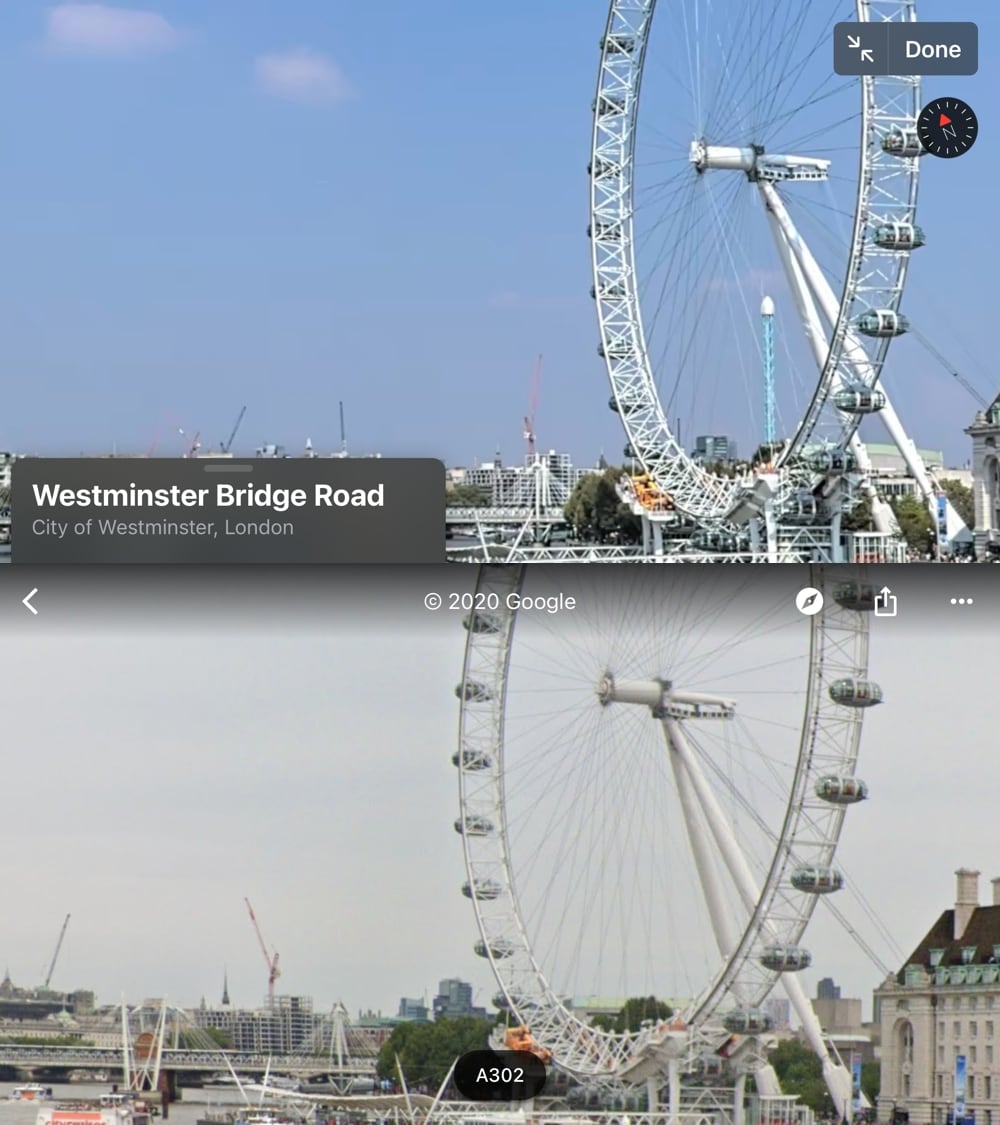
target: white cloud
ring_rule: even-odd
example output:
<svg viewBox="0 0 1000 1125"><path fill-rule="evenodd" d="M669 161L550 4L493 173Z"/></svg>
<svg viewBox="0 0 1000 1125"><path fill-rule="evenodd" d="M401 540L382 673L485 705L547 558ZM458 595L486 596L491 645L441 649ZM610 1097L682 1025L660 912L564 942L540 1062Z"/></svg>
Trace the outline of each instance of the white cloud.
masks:
<svg viewBox="0 0 1000 1125"><path fill-rule="evenodd" d="M176 46L180 37L170 23L159 13L135 9L114 7L99 3L66 3L50 9L47 19L46 45L52 49L67 53L125 57L168 50Z"/></svg>
<svg viewBox="0 0 1000 1125"><path fill-rule="evenodd" d="M316 104L337 104L351 96L352 90L345 76L335 63L321 55L306 49L298 49L260 56L255 63L256 79L259 87L267 93L291 100Z"/></svg>

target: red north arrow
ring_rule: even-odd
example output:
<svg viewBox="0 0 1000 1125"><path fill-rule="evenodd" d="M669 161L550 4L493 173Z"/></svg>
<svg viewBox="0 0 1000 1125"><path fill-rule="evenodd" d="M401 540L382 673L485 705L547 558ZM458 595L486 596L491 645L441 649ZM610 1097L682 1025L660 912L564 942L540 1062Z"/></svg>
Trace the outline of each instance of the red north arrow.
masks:
<svg viewBox="0 0 1000 1125"><path fill-rule="evenodd" d="M943 113L941 115L940 113L939 126L944 127L952 123L952 119Z"/></svg>

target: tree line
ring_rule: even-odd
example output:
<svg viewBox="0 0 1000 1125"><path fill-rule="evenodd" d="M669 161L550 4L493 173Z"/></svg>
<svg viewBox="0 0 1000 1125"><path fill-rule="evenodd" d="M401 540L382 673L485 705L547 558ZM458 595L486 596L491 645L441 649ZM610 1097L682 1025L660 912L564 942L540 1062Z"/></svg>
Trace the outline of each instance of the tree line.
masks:
<svg viewBox="0 0 1000 1125"><path fill-rule="evenodd" d="M400 1068L410 1089L436 1093L455 1060L461 1055L487 1048L492 1033L503 1015L491 1019L464 1017L399 1023L380 1050L377 1061L378 1078L397 1083ZM821 1059L797 1038L787 1038L779 1042L767 1055L784 1093L796 1096L820 1117L828 1118L837 1116L823 1076ZM616 1033L637 1032L645 1022L669 1019L673 1013L670 1005L653 997L630 998L619 1012L592 1017L592 1025ZM879 1095L879 1064L871 1061L862 1065L860 1087L873 1106Z"/></svg>
<svg viewBox="0 0 1000 1125"><path fill-rule="evenodd" d="M602 472L587 473L576 485L564 509L564 517L578 540L601 544L635 544L641 540L641 521L619 497L616 487L626 471L620 467L608 467ZM906 495L888 499L900 528L900 534L910 550L921 553L933 552L938 536L931 515L921 497ZM973 529L976 524L972 490L958 480L943 480L940 487L968 528ZM448 507L487 507L491 502L488 489L460 483L447 491ZM871 503L866 497L843 519L844 531L874 531ZM713 465L708 467L725 475L734 475L736 466Z"/></svg>

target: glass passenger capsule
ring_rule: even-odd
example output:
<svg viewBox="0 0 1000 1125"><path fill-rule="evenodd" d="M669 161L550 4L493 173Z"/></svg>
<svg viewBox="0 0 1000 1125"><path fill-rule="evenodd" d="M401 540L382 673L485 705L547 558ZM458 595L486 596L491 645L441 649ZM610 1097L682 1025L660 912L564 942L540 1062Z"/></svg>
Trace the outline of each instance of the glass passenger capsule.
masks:
<svg viewBox="0 0 1000 1125"><path fill-rule="evenodd" d="M618 33L607 36L600 41L600 48L609 54L629 55L635 50L635 37Z"/></svg>
<svg viewBox="0 0 1000 1125"><path fill-rule="evenodd" d="M596 299L599 294L602 299L611 299L624 298L627 292L624 283L620 282L603 282L599 289L592 285L590 289L590 295L592 299Z"/></svg>
<svg viewBox="0 0 1000 1125"><path fill-rule="evenodd" d="M790 499L782 514L786 522L793 524L806 524L814 522L818 514L818 503L816 498L811 492L804 490L798 490Z"/></svg>
<svg viewBox="0 0 1000 1125"><path fill-rule="evenodd" d="M856 460L850 451L836 446L829 446L811 452L808 457L810 467L817 473L832 473L836 474L853 471L856 467Z"/></svg>
<svg viewBox="0 0 1000 1125"><path fill-rule="evenodd" d="M605 241L617 242L621 241L622 231L621 223L612 221L610 222L598 222L587 227L587 233L588 237Z"/></svg>
<svg viewBox="0 0 1000 1125"><path fill-rule="evenodd" d="M454 829L457 834L478 837L484 837L492 835L495 829L494 823L488 818L480 816L466 816L464 823L460 818L454 822ZM453 760L457 766L457 754Z"/></svg>
<svg viewBox="0 0 1000 1125"><path fill-rule="evenodd" d="M845 413L856 414L870 414L883 410L886 404L886 396L881 390L874 388L859 387L852 389L846 388L836 391L833 396L834 403L837 408Z"/></svg>
<svg viewBox="0 0 1000 1125"><path fill-rule="evenodd" d="M625 109L625 95L620 93L604 92L593 102L592 109L601 117L613 116L624 113Z"/></svg>
<svg viewBox="0 0 1000 1125"><path fill-rule="evenodd" d="M817 782L815 788L816 795L823 800L835 805L848 805L861 802L868 797L868 787L866 783L858 778L850 776L839 776L832 775L821 777Z"/></svg>
<svg viewBox="0 0 1000 1125"><path fill-rule="evenodd" d="M909 322L906 317L891 309L870 309L858 317L855 322L858 329L864 335L875 338L890 338L902 335L909 329Z"/></svg>
<svg viewBox="0 0 1000 1125"><path fill-rule="evenodd" d="M614 176L620 173L620 166L615 162L599 157L587 167L588 174L598 179Z"/></svg>
<svg viewBox="0 0 1000 1125"><path fill-rule="evenodd" d="M634 353L629 340L619 339L620 340L610 341L606 348L603 342L598 344L597 349L597 353L601 358L622 359L626 359Z"/></svg>
<svg viewBox="0 0 1000 1125"><path fill-rule="evenodd" d="M495 1009L502 1011L508 1010L511 1007L510 1002L503 992L497 992L492 999L492 1004Z"/></svg>
<svg viewBox="0 0 1000 1125"><path fill-rule="evenodd" d="M491 700L493 696L491 689L478 681L466 680L455 687L455 693L456 697L467 702L483 702Z"/></svg>
<svg viewBox="0 0 1000 1125"><path fill-rule="evenodd" d="M760 957L760 962L765 968L777 972L794 972L808 968L812 960L810 951L798 946L771 945L764 948Z"/></svg>
<svg viewBox="0 0 1000 1125"><path fill-rule="evenodd" d="M723 1026L733 1034L746 1035L757 1035L773 1030L774 1022L769 1013L759 1008L738 1008L725 1013L722 1018Z"/></svg>
<svg viewBox="0 0 1000 1125"><path fill-rule="evenodd" d="M875 682L870 680L854 678L845 678L834 681L829 688L830 698L835 702L847 707L860 708L866 708L880 704L883 700L883 693L881 687Z"/></svg>
<svg viewBox="0 0 1000 1125"><path fill-rule="evenodd" d="M833 595L835 602L843 608L861 612L871 612L875 609L876 589L871 583L855 582L836 584Z"/></svg>
<svg viewBox="0 0 1000 1125"><path fill-rule="evenodd" d="M482 939L475 943L474 950L477 955L483 958L503 959L512 955L516 948L513 942L503 938L497 938L490 941L489 946Z"/></svg>
<svg viewBox="0 0 1000 1125"><path fill-rule="evenodd" d="M876 245L884 249L899 250L911 250L924 246L926 241L922 228L910 222L903 222L893 221L878 225L873 232L873 240Z"/></svg>
<svg viewBox="0 0 1000 1125"><path fill-rule="evenodd" d="M791 876L791 884L797 890L812 894L823 894L830 893L840 890L843 886L843 876L837 869L825 866L803 866L795 869Z"/></svg>
<svg viewBox="0 0 1000 1125"><path fill-rule="evenodd" d="M883 151L891 155L906 158L912 158L921 155L923 150L919 137L915 129L895 126L883 136L881 144Z"/></svg>
<svg viewBox="0 0 1000 1125"><path fill-rule="evenodd" d="M616 413L623 415L630 415L640 408L639 403L620 403L612 396L608 402L609 409Z"/></svg>
<svg viewBox="0 0 1000 1125"><path fill-rule="evenodd" d="M456 752L452 757L452 764L457 768L461 767L467 771L478 771L487 770L492 767L492 758L484 752L472 750L465 750L460 753Z"/></svg>
<svg viewBox="0 0 1000 1125"><path fill-rule="evenodd" d="M482 901L496 900L502 893L503 889L502 885L494 880L484 878L463 884L462 893L465 897Z"/></svg>
<svg viewBox="0 0 1000 1125"><path fill-rule="evenodd" d="M478 610L465 616L463 620L463 624L466 630L478 635L487 634L495 634L501 632L501 624L499 619L496 615Z"/></svg>

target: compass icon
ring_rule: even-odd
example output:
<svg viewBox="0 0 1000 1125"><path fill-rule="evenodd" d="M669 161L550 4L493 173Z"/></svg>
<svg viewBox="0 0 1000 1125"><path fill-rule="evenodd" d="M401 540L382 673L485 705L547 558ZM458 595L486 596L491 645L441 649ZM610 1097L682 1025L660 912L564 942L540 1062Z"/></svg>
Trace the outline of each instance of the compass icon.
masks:
<svg viewBox="0 0 1000 1125"><path fill-rule="evenodd" d="M967 103L955 98L937 98L922 109L917 120L917 132L925 151L932 155L943 158L953 158L962 155L972 147L978 135L978 120L973 110Z"/></svg>
<svg viewBox="0 0 1000 1125"><path fill-rule="evenodd" d="M807 587L799 590L795 600L796 607L802 615L813 616L823 609L824 599L822 592L815 588Z"/></svg>

